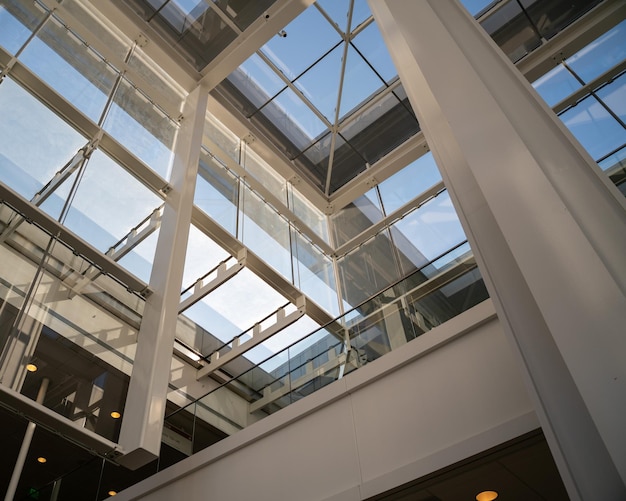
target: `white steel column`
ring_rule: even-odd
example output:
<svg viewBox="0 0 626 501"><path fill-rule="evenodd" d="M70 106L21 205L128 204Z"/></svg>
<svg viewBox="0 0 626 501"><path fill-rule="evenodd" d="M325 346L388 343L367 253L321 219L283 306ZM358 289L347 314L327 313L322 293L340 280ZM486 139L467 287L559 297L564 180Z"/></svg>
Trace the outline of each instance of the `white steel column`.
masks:
<svg viewBox="0 0 626 501"><path fill-rule="evenodd" d="M457 0L368 0L454 202L503 325L518 356L541 423L571 499L626 499L626 428L623 423L626 416L626 265L626 206L623 198L564 126Z"/></svg>
<svg viewBox="0 0 626 501"><path fill-rule="evenodd" d="M180 295L189 230L208 98L208 88L199 85L187 98L183 112L184 119L175 142L173 167L170 183L171 187L165 202L149 287L155 292L147 299L138 338L138 344L125 407L119 442L125 454L119 462L131 468L137 468L159 456L170 371L180 299Z"/></svg>

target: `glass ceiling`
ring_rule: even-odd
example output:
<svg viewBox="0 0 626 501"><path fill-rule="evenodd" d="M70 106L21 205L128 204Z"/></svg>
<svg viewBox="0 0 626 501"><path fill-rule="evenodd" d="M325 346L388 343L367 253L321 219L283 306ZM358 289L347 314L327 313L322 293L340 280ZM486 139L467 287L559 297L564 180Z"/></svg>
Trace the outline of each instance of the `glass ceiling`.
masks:
<svg viewBox="0 0 626 501"><path fill-rule="evenodd" d="M246 61L221 84L218 92L226 94L239 105L245 116L267 133L307 178L327 196L334 192L418 131L419 126L400 83L395 69L365 0L320 0L301 14Z"/></svg>

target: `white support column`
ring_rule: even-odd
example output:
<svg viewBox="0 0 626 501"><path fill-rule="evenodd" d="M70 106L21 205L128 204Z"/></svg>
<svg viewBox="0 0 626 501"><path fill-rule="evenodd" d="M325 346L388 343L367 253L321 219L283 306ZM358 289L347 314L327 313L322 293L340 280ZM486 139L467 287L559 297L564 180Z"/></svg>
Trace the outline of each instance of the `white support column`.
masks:
<svg viewBox="0 0 626 501"><path fill-rule="evenodd" d="M626 203L594 162L457 0L368 0L454 202L503 325L521 364L537 413L571 499L626 499L626 428L623 421L626 416L626 267L623 260L626 247Z"/></svg>
<svg viewBox="0 0 626 501"><path fill-rule="evenodd" d="M172 189L167 193L149 287L155 292L147 299L138 338L138 345L128 392L119 442L126 455L118 461L131 468L137 468L157 457L160 449L167 392L179 305L184 263L190 224L208 96L208 89L200 85L187 98L183 112L184 120L179 131L174 148L174 160L170 184Z"/></svg>

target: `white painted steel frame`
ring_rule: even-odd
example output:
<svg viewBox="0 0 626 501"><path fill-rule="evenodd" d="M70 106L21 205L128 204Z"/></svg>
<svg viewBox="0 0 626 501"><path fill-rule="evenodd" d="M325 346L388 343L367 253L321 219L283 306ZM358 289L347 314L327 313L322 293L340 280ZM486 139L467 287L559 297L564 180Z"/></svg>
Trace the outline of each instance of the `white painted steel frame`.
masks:
<svg viewBox="0 0 626 501"><path fill-rule="evenodd" d="M623 197L549 108L457 0L426 0L408 3L401 0L368 0L449 190L498 313L519 362L545 434L571 499L626 499L626 432L622 423L626 410L626 339L622 332L626 319L626 269L623 265L623 253L626 248L626 204ZM476 117L482 118L477 128Z"/></svg>

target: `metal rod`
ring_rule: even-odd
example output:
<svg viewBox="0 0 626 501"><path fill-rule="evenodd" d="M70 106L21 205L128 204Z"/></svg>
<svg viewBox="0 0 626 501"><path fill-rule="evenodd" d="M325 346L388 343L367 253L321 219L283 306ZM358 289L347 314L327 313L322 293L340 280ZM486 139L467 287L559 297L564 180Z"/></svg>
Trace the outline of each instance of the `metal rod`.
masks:
<svg viewBox="0 0 626 501"><path fill-rule="evenodd" d="M4 500L7 501L12 501L14 498L30 446L36 426L34 422L29 422L23 440L15 465L13 472ZM39 390L36 400L36 403L40 404L43 403L49 384L49 378L43 378Z"/></svg>

